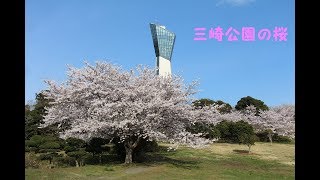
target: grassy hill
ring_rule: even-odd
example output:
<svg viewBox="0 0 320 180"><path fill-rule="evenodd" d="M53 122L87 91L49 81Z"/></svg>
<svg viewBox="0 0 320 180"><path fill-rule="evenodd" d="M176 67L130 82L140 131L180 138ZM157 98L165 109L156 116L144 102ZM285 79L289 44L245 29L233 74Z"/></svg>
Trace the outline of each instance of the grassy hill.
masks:
<svg viewBox="0 0 320 180"><path fill-rule="evenodd" d="M294 179L294 144L280 144L274 143L271 145L268 143L256 143L251 149L252 153L246 153L247 147L243 145L222 143L216 143L204 149L195 149L184 147L180 147L175 151L161 151L157 153L149 154L147 162L141 163L136 163L132 165L125 165L117 163L102 165L88 165L81 167L56 168L50 169L45 168L35 169L26 169L26 180L49 179L55 180L58 179L107 179L137 179L141 180L146 179L193 179L283 179ZM168 146L165 144L159 144L162 146Z"/></svg>

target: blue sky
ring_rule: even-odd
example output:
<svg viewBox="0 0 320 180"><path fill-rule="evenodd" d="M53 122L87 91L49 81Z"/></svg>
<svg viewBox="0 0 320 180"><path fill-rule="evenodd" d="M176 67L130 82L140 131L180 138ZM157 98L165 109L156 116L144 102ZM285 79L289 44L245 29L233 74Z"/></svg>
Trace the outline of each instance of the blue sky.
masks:
<svg viewBox="0 0 320 180"><path fill-rule="evenodd" d="M66 65L70 64L76 67L83 67L83 61L87 61L92 64L96 61L101 60L110 61L119 65L126 69L132 68L139 64L144 64L151 67L155 67L155 57L149 24L155 22L164 25L176 34L176 39L172 57L172 69L173 73L182 75L188 83L196 79L200 80L199 91L195 98L210 98L216 100L222 100L234 106L242 97L249 96L262 100L269 106L295 103L295 71L295 43L294 0L195 0L181 1L163 0L159 1L151 0L95 0L91 1L83 0L26 0L25 55L26 53L25 101L33 100L36 93L46 88L45 79L52 79L62 83L66 77ZM194 41L196 27L215 28L219 25L225 33L230 26L241 32L241 27L254 27L256 31L256 40L252 42L242 41L240 35L237 41L229 42L226 35L221 42L211 39L204 41ZM272 32L276 26L287 28L287 41L264 40L258 40L257 35L259 30L266 28Z"/></svg>

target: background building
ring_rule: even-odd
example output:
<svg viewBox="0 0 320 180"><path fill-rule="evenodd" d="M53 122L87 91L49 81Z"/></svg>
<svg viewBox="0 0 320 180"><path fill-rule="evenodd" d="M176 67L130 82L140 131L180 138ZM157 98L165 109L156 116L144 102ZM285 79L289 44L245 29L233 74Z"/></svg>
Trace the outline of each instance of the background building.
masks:
<svg viewBox="0 0 320 180"><path fill-rule="evenodd" d="M157 70L157 74L163 76L171 75L171 59L174 45L175 41L175 37L176 37L174 33L168 30L163 26L156 24L150 23L150 27L154 46L156 57Z"/></svg>

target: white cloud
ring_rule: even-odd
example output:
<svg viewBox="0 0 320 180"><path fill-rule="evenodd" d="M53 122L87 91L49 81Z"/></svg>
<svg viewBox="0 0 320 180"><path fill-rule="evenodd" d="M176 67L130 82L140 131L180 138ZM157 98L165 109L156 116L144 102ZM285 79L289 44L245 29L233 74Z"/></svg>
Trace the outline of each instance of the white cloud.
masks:
<svg viewBox="0 0 320 180"><path fill-rule="evenodd" d="M255 2L255 0L219 0L216 5L219 6L223 4L226 4L234 6L241 6L249 4Z"/></svg>

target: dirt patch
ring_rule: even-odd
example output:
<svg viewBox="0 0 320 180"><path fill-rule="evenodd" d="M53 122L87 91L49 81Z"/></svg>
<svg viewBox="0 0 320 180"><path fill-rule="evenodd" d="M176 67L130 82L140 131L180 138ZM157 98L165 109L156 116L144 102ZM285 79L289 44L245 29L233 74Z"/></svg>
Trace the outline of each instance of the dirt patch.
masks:
<svg viewBox="0 0 320 180"><path fill-rule="evenodd" d="M238 154L249 155L258 155L256 153L250 152L250 154L248 150L241 150L235 149L232 151Z"/></svg>

